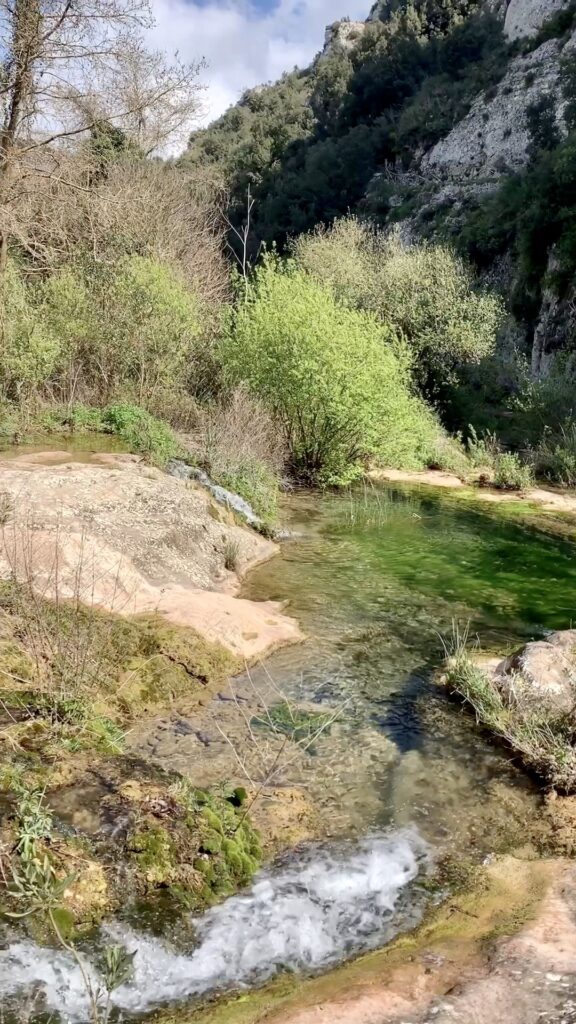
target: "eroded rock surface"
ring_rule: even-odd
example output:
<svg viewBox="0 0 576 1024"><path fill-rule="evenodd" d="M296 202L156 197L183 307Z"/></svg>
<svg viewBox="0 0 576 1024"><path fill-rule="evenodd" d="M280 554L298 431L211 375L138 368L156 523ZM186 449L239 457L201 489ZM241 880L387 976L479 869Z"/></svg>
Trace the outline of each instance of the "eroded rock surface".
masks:
<svg viewBox="0 0 576 1024"><path fill-rule="evenodd" d="M238 584L237 576L225 568L228 550L233 549L239 572L272 556L277 549L272 542L227 520L203 490L176 480L130 456L98 456L91 462L79 463L65 453L44 453L0 461L0 491L9 496L14 508L0 542L0 571L4 576L14 572L48 598L78 599L87 604L123 614L158 611L176 624L192 627L209 639L219 641L240 658L255 659L274 647L300 639L298 625L273 602L252 602L232 596Z"/></svg>

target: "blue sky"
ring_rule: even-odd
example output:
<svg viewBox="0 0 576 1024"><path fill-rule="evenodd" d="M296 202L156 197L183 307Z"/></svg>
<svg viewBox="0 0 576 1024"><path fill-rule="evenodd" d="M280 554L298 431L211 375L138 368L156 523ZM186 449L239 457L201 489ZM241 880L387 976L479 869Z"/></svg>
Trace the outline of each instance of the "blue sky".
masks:
<svg viewBox="0 0 576 1024"><path fill-rule="evenodd" d="M172 52L177 50L182 58L192 60L204 57L209 65L202 78L207 88L204 101L204 121L210 120L224 111L246 88L278 78L282 72L296 66L306 66L323 44L325 26L346 15L354 20L366 18L372 0L253 0L249 3L235 0L152 0L156 23L152 36L157 47Z"/></svg>

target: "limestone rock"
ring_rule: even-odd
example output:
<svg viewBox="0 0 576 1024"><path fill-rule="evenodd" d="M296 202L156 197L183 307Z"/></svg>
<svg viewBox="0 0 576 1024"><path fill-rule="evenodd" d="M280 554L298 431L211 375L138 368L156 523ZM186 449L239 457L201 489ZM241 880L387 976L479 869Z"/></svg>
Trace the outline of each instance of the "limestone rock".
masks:
<svg viewBox="0 0 576 1024"><path fill-rule="evenodd" d="M537 34L544 22L568 5L569 0L510 0L506 12L504 24L505 35L512 41L520 38L531 37Z"/></svg>
<svg viewBox="0 0 576 1024"><path fill-rule="evenodd" d="M324 45L321 57L328 57L338 53L346 53L353 49L356 44L366 30L366 22L362 21L349 21L343 20L334 22L326 28Z"/></svg>
<svg viewBox="0 0 576 1024"><path fill-rule="evenodd" d="M564 46L560 40L554 39L548 41L526 56L520 56L511 61L507 73L499 84L494 95L480 95L475 101L466 117L461 121L423 157L421 164L422 172L429 174L438 174L461 181L482 176L499 176L506 172L520 169L527 164L529 139L526 116L529 107L544 94L551 94L556 98L558 127L563 128L560 88L560 60L562 53L573 48L573 38Z"/></svg>
<svg viewBox="0 0 576 1024"><path fill-rule="evenodd" d="M496 666L494 681L503 695L513 703L520 699L530 701L560 713L570 711L574 706L576 695L576 630L567 630L551 634L546 640L528 643Z"/></svg>

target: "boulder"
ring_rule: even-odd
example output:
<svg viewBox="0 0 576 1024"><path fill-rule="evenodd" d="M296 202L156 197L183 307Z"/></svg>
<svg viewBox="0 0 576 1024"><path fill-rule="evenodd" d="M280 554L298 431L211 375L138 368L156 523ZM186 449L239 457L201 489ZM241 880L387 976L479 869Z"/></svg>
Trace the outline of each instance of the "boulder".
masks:
<svg viewBox="0 0 576 1024"><path fill-rule="evenodd" d="M562 713L571 711L576 703L576 630L572 629L551 634L546 640L530 642L498 664L495 670L494 681L500 692L512 703L516 703L520 698L524 701L533 700L535 704Z"/></svg>

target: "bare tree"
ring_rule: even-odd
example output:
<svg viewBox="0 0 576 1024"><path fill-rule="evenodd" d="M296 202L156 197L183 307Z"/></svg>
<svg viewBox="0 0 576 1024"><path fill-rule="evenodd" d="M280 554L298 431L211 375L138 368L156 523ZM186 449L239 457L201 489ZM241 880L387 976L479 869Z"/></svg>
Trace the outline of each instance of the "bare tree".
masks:
<svg viewBox="0 0 576 1024"><path fill-rule="evenodd" d="M76 192L88 192L92 186L90 176L71 172L70 163L87 137L104 121L119 128L146 156L167 145L173 136L183 132L199 109L198 63L167 62L163 55L146 50L141 32L152 24L148 0L0 0L0 275L6 266L10 234L20 235L19 210L31 194L49 190L53 183Z"/></svg>

